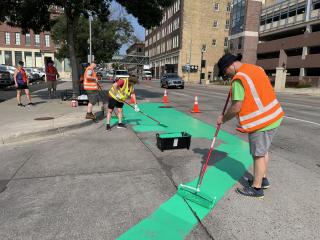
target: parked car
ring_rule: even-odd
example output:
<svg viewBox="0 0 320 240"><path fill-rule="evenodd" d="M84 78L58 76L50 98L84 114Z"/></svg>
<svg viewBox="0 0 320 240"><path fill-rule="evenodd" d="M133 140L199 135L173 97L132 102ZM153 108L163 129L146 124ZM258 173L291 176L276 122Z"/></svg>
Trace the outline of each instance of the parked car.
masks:
<svg viewBox="0 0 320 240"><path fill-rule="evenodd" d="M8 72L6 66L2 65L0 65L0 87L3 88L7 87L8 86L14 85L14 81L13 78L11 78L9 70Z"/></svg>
<svg viewBox="0 0 320 240"><path fill-rule="evenodd" d="M40 80L40 77L38 73L31 68L27 67L29 68L25 68L26 73L30 83Z"/></svg>
<svg viewBox="0 0 320 240"><path fill-rule="evenodd" d="M5 68L7 72L8 71L10 73L10 77L12 80L13 81L14 81L13 76L14 78L14 73L16 68L12 66L6 65L0 65Z"/></svg>
<svg viewBox="0 0 320 240"><path fill-rule="evenodd" d="M170 74L166 74L161 77L160 82L160 87L173 88L179 88L184 89L184 82L177 74L171 73Z"/></svg>
<svg viewBox="0 0 320 240"><path fill-rule="evenodd" d="M151 71L145 70L143 72L143 77L142 75L143 80L151 80L152 79L152 75Z"/></svg>
<svg viewBox="0 0 320 240"><path fill-rule="evenodd" d="M37 68L33 68L34 72L38 74L41 80L44 81L45 80L45 76L46 76L45 72L43 68L35 67Z"/></svg>
<svg viewBox="0 0 320 240"><path fill-rule="evenodd" d="M118 79L123 78L129 78L129 75L127 70L116 70L114 73L113 82L116 82Z"/></svg>

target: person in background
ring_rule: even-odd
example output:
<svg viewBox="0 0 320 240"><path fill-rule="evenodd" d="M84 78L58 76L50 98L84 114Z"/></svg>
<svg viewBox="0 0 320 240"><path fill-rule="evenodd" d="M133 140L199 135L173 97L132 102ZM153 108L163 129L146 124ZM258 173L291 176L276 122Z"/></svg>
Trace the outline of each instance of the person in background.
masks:
<svg viewBox="0 0 320 240"><path fill-rule="evenodd" d="M56 97L57 81L57 80L59 77L59 75L56 68L54 66L54 62L50 59L47 63L46 71L46 75L48 91L48 96L49 98Z"/></svg>
<svg viewBox="0 0 320 240"><path fill-rule="evenodd" d="M19 61L15 71L14 74L15 88L16 86L17 92L17 98L18 106L22 107L22 106L24 107L25 105L21 103L21 91L24 90L26 95L29 102L28 105L33 105L29 89L29 81L26 72L23 67L25 62Z"/></svg>
<svg viewBox="0 0 320 240"><path fill-rule="evenodd" d="M109 101L108 105L107 122L106 129L107 131L111 131L110 121L111 115L115 107L117 108L118 112L118 123L117 128L126 128L126 125L122 123L122 113L124 103L126 99L132 95L132 96L134 100L135 107L134 108L137 113L139 109L139 108L136 101L136 97L134 91L134 85L139 82L138 81L137 77L134 75L130 75L129 80L128 78L122 79L120 79L114 83L109 91Z"/></svg>

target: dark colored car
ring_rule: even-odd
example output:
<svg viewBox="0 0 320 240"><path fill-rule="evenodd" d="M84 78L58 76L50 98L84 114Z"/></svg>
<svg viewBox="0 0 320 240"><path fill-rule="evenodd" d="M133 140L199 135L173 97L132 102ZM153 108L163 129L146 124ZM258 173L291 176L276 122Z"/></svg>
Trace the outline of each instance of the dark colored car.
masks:
<svg viewBox="0 0 320 240"><path fill-rule="evenodd" d="M5 67L1 65L0 66L0 87L3 88L7 87L8 86L14 85L14 82L10 76L10 72L7 71L6 67Z"/></svg>
<svg viewBox="0 0 320 240"><path fill-rule="evenodd" d="M160 87L171 88L179 88L184 89L184 82L177 74L171 73L173 74L166 74L161 77L160 82Z"/></svg>

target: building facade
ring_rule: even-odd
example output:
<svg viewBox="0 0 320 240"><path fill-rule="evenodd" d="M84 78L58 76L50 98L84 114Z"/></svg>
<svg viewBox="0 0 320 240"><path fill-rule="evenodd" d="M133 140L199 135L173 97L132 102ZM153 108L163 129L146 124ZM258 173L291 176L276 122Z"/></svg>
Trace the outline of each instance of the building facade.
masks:
<svg viewBox="0 0 320 240"><path fill-rule="evenodd" d="M28 33L22 33L21 29L16 27L12 27L4 23L0 25L0 64L12 66L16 66L19 61L23 61L26 67L35 67L44 68L47 60L50 59L54 60L58 71L63 74L67 75L71 72L69 60L67 59L60 62L55 58L55 54L57 47L52 40L50 32L42 32L37 34L32 31ZM53 15L57 16L57 15L61 14L61 11L54 11Z"/></svg>
<svg viewBox="0 0 320 240"><path fill-rule="evenodd" d="M255 63L263 67L273 82L275 80L275 76L280 73L285 75L285 81L287 86L296 85L300 83L315 86L319 86L320 82L320 70L319 66L320 58L320 0L296 0L274 1L249 1L233 0L232 19L230 35L230 51L235 54L239 53L243 54L243 62Z"/></svg>
<svg viewBox="0 0 320 240"><path fill-rule="evenodd" d="M150 57L150 65L154 73L154 78L159 78L166 73L176 73L186 81L199 82L200 78L200 72L203 81L213 80L218 73L216 65L219 58L224 54L224 50L228 47L228 42L230 7L230 1L226 0L196 0L192 1L184 0L176 0L173 5L164 10L164 16L160 26L146 31L145 48L145 55Z"/></svg>

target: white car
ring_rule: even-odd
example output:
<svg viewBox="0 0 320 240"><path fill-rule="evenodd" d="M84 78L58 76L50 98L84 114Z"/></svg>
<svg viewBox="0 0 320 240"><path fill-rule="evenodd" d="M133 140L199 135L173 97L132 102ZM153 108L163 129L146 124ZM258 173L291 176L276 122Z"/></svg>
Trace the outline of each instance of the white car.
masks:
<svg viewBox="0 0 320 240"><path fill-rule="evenodd" d="M116 70L114 73L113 82L116 82L118 79L123 78L127 78L127 79L129 78L129 74L127 70Z"/></svg>
<svg viewBox="0 0 320 240"><path fill-rule="evenodd" d="M42 81L46 80L45 79L45 75L46 75L44 70L41 68L33 68L33 71L37 73Z"/></svg>

